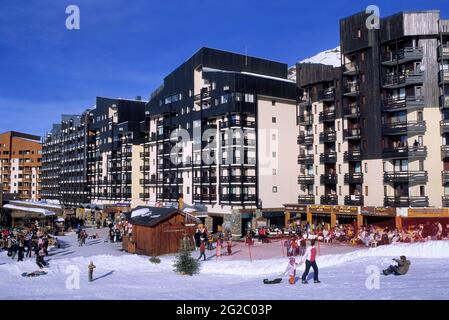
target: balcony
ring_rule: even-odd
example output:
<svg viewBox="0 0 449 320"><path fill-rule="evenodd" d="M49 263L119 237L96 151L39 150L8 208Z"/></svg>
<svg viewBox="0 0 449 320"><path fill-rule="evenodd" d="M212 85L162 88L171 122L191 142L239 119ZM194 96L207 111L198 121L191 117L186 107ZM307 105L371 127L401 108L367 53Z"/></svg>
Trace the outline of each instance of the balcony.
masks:
<svg viewBox="0 0 449 320"><path fill-rule="evenodd" d="M384 172L384 182L387 183L414 183L423 184L427 183L428 179L428 175L427 171L397 171L393 172Z"/></svg>
<svg viewBox="0 0 449 320"><path fill-rule="evenodd" d="M442 171L442 183L443 185L448 184L449 184L449 171Z"/></svg>
<svg viewBox="0 0 449 320"><path fill-rule="evenodd" d="M328 152L320 154L320 163L323 164L332 164L337 162L337 153L335 152Z"/></svg>
<svg viewBox="0 0 449 320"><path fill-rule="evenodd" d="M194 177L193 179L193 183L196 184L216 184L217 182L217 177L215 176L205 176L203 177Z"/></svg>
<svg viewBox="0 0 449 320"><path fill-rule="evenodd" d="M309 164L313 164L314 162L314 155L312 154L305 154L303 155L299 155L298 158L298 164L302 164L304 165Z"/></svg>
<svg viewBox="0 0 449 320"><path fill-rule="evenodd" d="M140 166L140 170L141 172L148 171L150 170L150 166L148 165L144 165L146 166Z"/></svg>
<svg viewBox="0 0 449 320"><path fill-rule="evenodd" d="M167 193L157 193L157 198L158 200L173 201L178 201L180 196L180 195L175 193L171 193L165 192Z"/></svg>
<svg viewBox="0 0 449 320"><path fill-rule="evenodd" d="M398 64L402 64L410 61L421 60L423 57L423 48L419 47L406 47L395 52L391 51L387 53L383 53L381 60L382 65L391 66Z"/></svg>
<svg viewBox="0 0 449 320"><path fill-rule="evenodd" d="M362 155L360 150L359 150L353 149L355 150L352 150L344 152L344 161L347 162L357 162L362 160Z"/></svg>
<svg viewBox="0 0 449 320"><path fill-rule="evenodd" d="M442 205L444 208L448 208L449 206L449 196L443 196L442 199Z"/></svg>
<svg viewBox="0 0 449 320"><path fill-rule="evenodd" d="M221 160L221 164L224 165L249 165L253 166L256 165L256 158L244 158L236 157L234 158L230 158L228 161L228 158L222 158Z"/></svg>
<svg viewBox="0 0 449 320"><path fill-rule="evenodd" d="M313 195L299 195L298 198L298 204L303 205L311 204L315 204L315 196Z"/></svg>
<svg viewBox="0 0 449 320"><path fill-rule="evenodd" d="M221 176L220 178L220 182L223 183L238 184L242 183L249 184L255 184L257 179L256 180L256 176Z"/></svg>
<svg viewBox="0 0 449 320"><path fill-rule="evenodd" d="M140 199L148 199L150 198L150 194L148 193L140 193L139 196Z"/></svg>
<svg viewBox="0 0 449 320"><path fill-rule="evenodd" d="M348 195L350 196L345 196L344 200L344 204L347 206L363 206L364 204L364 197L361 195Z"/></svg>
<svg viewBox="0 0 449 320"><path fill-rule="evenodd" d="M325 195L320 197L320 201L322 205L338 205L338 196L336 195Z"/></svg>
<svg viewBox="0 0 449 320"><path fill-rule="evenodd" d="M256 125L257 124L253 121L251 121L236 119L231 119L233 120L228 120L220 123L220 129L233 128L249 128L254 129Z"/></svg>
<svg viewBox="0 0 449 320"><path fill-rule="evenodd" d="M325 89L319 96L319 100L322 101L328 101L326 102L334 101L335 97L335 90L332 86L331 88Z"/></svg>
<svg viewBox="0 0 449 320"><path fill-rule="evenodd" d="M423 146L406 146L402 147L398 147L384 148L383 151L383 158L386 159L425 159L427 156L427 147Z"/></svg>
<svg viewBox="0 0 449 320"><path fill-rule="evenodd" d="M442 159L444 159L449 158L449 145L444 145L442 146L441 147L441 155Z"/></svg>
<svg viewBox="0 0 449 320"><path fill-rule="evenodd" d="M363 178L363 173L357 173L353 172L355 173L348 173L344 175L344 183L347 184L363 184L364 179Z"/></svg>
<svg viewBox="0 0 449 320"><path fill-rule="evenodd" d="M319 121L322 122L331 122L335 121L336 117L335 109L331 110L329 110L322 112L320 112L319 117Z"/></svg>
<svg viewBox="0 0 449 320"><path fill-rule="evenodd" d="M308 145L313 144L314 140L313 134L307 134L307 135L303 132L302 132L298 135L297 142L299 144Z"/></svg>
<svg viewBox="0 0 449 320"><path fill-rule="evenodd" d="M428 207L429 205L428 197L426 196L420 197L396 196L398 197L385 197L384 200L384 206L387 207Z"/></svg>
<svg viewBox="0 0 449 320"><path fill-rule="evenodd" d="M358 104L359 103L352 103L343 107L343 113L344 117L349 118L355 118L359 116L360 116L360 108Z"/></svg>
<svg viewBox="0 0 449 320"><path fill-rule="evenodd" d="M140 185L154 185L158 182L157 181L155 177L150 178L152 179L140 179Z"/></svg>
<svg viewBox="0 0 449 320"><path fill-rule="evenodd" d="M225 195L221 195L220 200L222 202L256 202L256 195L243 195L231 194L227 194Z"/></svg>
<svg viewBox="0 0 449 320"><path fill-rule="evenodd" d="M355 82L349 82L344 86L344 90L343 92L345 96L355 96L359 94L360 90L359 85L357 81L353 81Z"/></svg>
<svg viewBox="0 0 449 320"><path fill-rule="evenodd" d="M438 47L439 55L439 60L440 62L442 58L443 59L445 60L449 59L449 45L447 44L443 44Z"/></svg>
<svg viewBox="0 0 449 320"><path fill-rule="evenodd" d="M310 115L302 115L298 116L298 124L301 125L306 125L304 126L311 125L313 122L313 115L309 114Z"/></svg>
<svg viewBox="0 0 449 320"><path fill-rule="evenodd" d="M231 139L221 140L221 143L222 147L237 147L244 146L246 147L253 146L251 147L256 146L256 141L255 139L251 139L243 138L245 139L239 138L235 138Z"/></svg>
<svg viewBox="0 0 449 320"><path fill-rule="evenodd" d="M387 112L393 112L407 110L413 110L423 108L425 103L423 96L409 96L405 97L397 98L392 98L384 99L381 104L382 106L382 111Z"/></svg>
<svg viewBox="0 0 449 320"><path fill-rule="evenodd" d="M217 200L217 195L215 194L195 194L193 195L193 199L194 201L207 202L216 202Z"/></svg>
<svg viewBox="0 0 449 320"><path fill-rule="evenodd" d="M440 108L449 108L449 94L445 94L447 95L441 95L439 99L440 101Z"/></svg>
<svg viewBox="0 0 449 320"><path fill-rule="evenodd" d="M313 175L299 175L298 178L298 184L305 185L313 185L315 180L315 176Z"/></svg>
<svg viewBox="0 0 449 320"><path fill-rule="evenodd" d="M320 176L320 183L323 184L337 184L338 180L338 176L335 174L324 174Z"/></svg>
<svg viewBox="0 0 449 320"><path fill-rule="evenodd" d="M440 129L442 134L445 133L449 133L449 119L445 119L447 120L442 120L440 123Z"/></svg>
<svg viewBox="0 0 449 320"><path fill-rule="evenodd" d="M330 130L326 132L321 132L319 136L319 139L320 143L328 143L335 142L336 140L336 131Z"/></svg>
<svg viewBox="0 0 449 320"><path fill-rule="evenodd" d="M438 78L440 85L445 84L449 84L449 70L440 70L438 74Z"/></svg>
<svg viewBox="0 0 449 320"><path fill-rule="evenodd" d="M395 135L416 134L421 134L425 133L426 129L426 121L402 121L400 122L394 122L388 123L383 125L382 130L382 135Z"/></svg>
<svg viewBox="0 0 449 320"><path fill-rule="evenodd" d="M347 140L352 140L361 139L361 129L359 128L350 128L344 130L344 138Z"/></svg>
<svg viewBox="0 0 449 320"><path fill-rule="evenodd" d="M423 84L424 80L424 72L420 71L411 71L407 73L392 73L387 75L383 77L382 81L382 85L384 88L391 89L399 88L411 85Z"/></svg>

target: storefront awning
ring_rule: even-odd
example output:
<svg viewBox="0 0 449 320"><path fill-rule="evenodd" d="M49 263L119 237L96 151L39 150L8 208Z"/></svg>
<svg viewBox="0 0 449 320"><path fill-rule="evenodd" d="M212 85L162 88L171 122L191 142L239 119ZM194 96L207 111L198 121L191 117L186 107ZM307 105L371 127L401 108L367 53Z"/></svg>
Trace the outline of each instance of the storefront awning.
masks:
<svg viewBox="0 0 449 320"><path fill-rule="evenodd" d="M269 219L272 218L284 218L285 216L284 212L282 211L275 211L273 212L263 212L262 216Z"/></svg>
<svg viewBox="0 0 449 320"><path fill-rule="evenodd" d="M35 208L20 206L9 204L6 205L2 208L7 209L20 212L19 214L15 214L15 216L19 216L24 217L28 215L29 216L41 216L46 217L51 216L55 216L55 212L45 209L39 208Z"/></svg>

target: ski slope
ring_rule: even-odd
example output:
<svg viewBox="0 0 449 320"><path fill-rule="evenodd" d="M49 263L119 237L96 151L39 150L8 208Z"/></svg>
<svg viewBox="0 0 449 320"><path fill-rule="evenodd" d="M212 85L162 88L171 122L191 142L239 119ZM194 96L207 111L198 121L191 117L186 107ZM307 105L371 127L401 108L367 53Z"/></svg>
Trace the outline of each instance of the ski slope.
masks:
<svg viewBox="0 0 449 320"><path fill-rule="evenodd" d="M127 254L119 251L119 244L105 243L101 240L89 240L86 247L77 247L75 235L63 238L63 248L51 250L50 267L45 269L49 274L35 278L20 277L22 273L37 270L34 259L29 259L22 263L18 263L7 257L5 252L0 252L0 299L177 299L261 299L266 300L289 299L449 299L449 242L433 242L414 244L402 244L359 250L342 254L331 254L318 257L321 284L301 284L291 285L285 280L276 285L263 285L263 279L276 277L285 270L288 258L281 258L253 261L212 259L202 263L200 274L192 277L179 275L173 271L173 256L161 257L162 262L157 265L150 263L147 257ZM371 290L366 287L368 277L367 268L385 268L392 262L390 258L406 255L411 261L411 268L407 276L379 276L379 288ZM79 289L67 288L66 283L79 268ZM97 267L94 273L94 282L87 282L87 267L91 260ZM298 275L302 273L303 266L298 266Z"/></svg>

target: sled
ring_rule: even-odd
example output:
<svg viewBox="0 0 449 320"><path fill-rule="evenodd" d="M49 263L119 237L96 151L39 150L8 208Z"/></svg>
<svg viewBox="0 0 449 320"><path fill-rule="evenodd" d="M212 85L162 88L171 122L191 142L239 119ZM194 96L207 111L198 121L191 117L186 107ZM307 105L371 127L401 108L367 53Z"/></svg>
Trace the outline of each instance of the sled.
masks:
<svg viewBox="0 0 449 320"><path fill-rule="evenodd" d="M264 279L263 282L265 284L277 284L281 283L282 279L283 278L277 278L272 280Z"/></svg>
<svg viewBox="0 0 449 320"><path fill-rule="evenodd" d="M33 272L26 272L22 273L22 276L25 277L35 277L45 275L48 273L44 271L35 271Z"/></svg>

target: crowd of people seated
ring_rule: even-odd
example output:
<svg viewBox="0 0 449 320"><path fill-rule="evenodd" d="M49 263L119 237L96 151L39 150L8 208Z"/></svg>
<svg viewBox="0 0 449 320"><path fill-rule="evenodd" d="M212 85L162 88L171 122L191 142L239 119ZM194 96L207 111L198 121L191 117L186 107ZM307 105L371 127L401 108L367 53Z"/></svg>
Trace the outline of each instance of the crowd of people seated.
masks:
<svg viewBox="0 0 449 320"><path fill-rule="evenodd" d="M340 224L332 228L328 224L320 223L316 225L310 225L308 223L282 229L276 227L259 229L256 233L260 238L265 239L272 237L278 237L279 235L292 239L290 246L296 248L295 242L299 243L303 238L309 240L314 239L326 243L339 243L372 247L403 242L408 243L421 242L431 240L449 240L449 224L444 225L439 222L428 222L420 224L412 224L405 226L400 230L396 228L392 227L377 225L364 225L359 227L355 224Z"/></svg>

